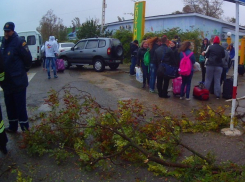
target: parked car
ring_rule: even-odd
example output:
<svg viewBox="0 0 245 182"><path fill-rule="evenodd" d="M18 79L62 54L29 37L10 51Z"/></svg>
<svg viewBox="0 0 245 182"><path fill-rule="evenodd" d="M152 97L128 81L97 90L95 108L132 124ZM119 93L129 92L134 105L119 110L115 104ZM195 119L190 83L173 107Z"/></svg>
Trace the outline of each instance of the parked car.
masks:
<svg viewBox="0 0 245 182"><path fill-rule="evenodd" d="M100 72L104 71L105 67L105 66L109 66L113 70L118 68L119 64L123 63L123 47L121 43L118 39L110 38L104 38L101 37L97 38L93 38L83 39L76 43L71 49L72 50L61 52L59 55L59 59L63 59L65 63L65 67L68 68L72 65L80 66L87 65L93 65L95 71Z"/></svg>
<svg viewBox="0 0 245 182"><path fill-rule="evenodd" d="M58 43L58 53L69 50L71 50L71 46L72 48L75 44L71 42L66 42L64 43Z"/></svg>

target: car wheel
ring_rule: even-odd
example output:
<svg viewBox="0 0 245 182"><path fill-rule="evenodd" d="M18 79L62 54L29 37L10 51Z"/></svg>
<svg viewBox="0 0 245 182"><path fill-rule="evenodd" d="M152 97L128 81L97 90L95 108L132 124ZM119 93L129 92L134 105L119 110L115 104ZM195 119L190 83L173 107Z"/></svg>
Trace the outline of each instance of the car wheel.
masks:
<svg viewBox="0 0 245 182"><path fill-rule="evenodd" d="M117 63L112 63L114 64L109 64L109 66L111 69L112 70L116 70L119 66L119 64Z"/></svg>
<svg viewBox="0 0 245 182"><path fill-rule="evenodd" d="M104 71L105 67L105 65L103 61L104 60L98 59L97 58L94 62L94 65L93 65L96 72L100 72Z"/></svg>
<svg viewBox="0 0 245 182"><path fill-rule="evenodd" d="M71 65L69 64L71 63L69 63L67 58L62 58L64 61L64 65L66 69L69 69Z"/></svg>

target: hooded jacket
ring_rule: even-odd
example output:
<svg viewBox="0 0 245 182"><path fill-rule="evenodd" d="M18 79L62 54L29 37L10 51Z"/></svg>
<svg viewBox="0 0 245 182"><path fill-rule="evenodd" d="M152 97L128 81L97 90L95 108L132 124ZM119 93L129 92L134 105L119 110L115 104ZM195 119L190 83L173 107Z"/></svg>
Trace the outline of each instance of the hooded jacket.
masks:
<svg viewBox="0 0 245 182"><path fill-rule="evenodd" d="M225 56L225 51L223 47L219 45L220 41L219 37L217 35L214 39L213 43L214 43L213 45L209 46L209 48L205 55L208 59L206 65L209 66L223 67L222 57L223 59Z"/></svg>
<svg viewBox="0 0 245 182"><path fill-rule="evenodd" d="M57 44L55 40L55 37L54 36L50 36L49 39L50 40L45 42L45 46L43 47L42 47L41 51L45 52L43 51L45 51L46 57L55 57L55 53L58 53Z"/></svg>
<svg viewBox="0 0 245 182"><path fill-rule="evenodd" d="M4 80L1 84L1 86L6 94L15 93L21 91L27 87L28 85L27 71L30 69L32 62L32 57L26 42L25 41L25 40L20 38L16 32L14 32L12 36L11 36L7 39L3 39L1 47L1 53L3 58L4 64L4 68L5 76Z"/></svg>

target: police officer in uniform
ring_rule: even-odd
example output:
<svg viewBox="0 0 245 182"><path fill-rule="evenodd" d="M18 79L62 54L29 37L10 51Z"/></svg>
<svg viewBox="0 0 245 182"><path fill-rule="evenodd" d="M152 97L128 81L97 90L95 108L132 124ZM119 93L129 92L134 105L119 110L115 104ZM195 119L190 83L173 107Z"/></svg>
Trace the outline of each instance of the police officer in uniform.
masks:
<svg viewBox="0 0 245 182"><path fill-rule="evenodd" d="M7 150L6 145L8 141L7 136L5 132L4 122L3 121L2 116L1 105L0 108L0 151L5 154L7 154ZM0 84L4 79L4 74L5 74L4 72L3 61L1 53L0 55Z"/></svg>
<svg viewBox="0 0 245 182"><path fill-rule="evenodd" d="M19 37L17 33L14 30L15 26L13 22L7 22L4 26L3 31L4 29L4 37L2 41L1 49L1 53L3 57L4 63L5 78L1 85L3 89L5 102L9 123L9 127L4 130L7 132L16 133L18 129L18 122L23 132L29 129L29 125L26 106L26 89L28 85L28 80L27 73L31 66L32 62L32 57L27 45L26 41Z"/></svg>

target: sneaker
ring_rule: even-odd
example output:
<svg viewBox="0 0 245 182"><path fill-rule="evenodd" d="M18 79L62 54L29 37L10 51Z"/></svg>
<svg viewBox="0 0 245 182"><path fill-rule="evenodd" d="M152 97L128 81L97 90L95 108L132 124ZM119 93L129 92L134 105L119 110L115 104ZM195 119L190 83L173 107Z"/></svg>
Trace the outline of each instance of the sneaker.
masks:
<svg viewBox="0 0 245 182"><path fill-rule="evenodd" d="M48 79L51 79L50 75L49 77L48 75Z"/></svg>
<svg viewBox="0 0 245 182"><path fill-rule="evenodd" d="M173 87L172 87L168 89L168 92L172 92L173 91Z"/></svg>
<svg viewBox="0 0 245 182"><path fill-rule="evenodd" d="M150 93L154 93L155 91L151 89L149 91Z"/></svg>
<svg viewBox="0 0 245 182"><path fill-rule="evenodd" d="M181 97L180 96L180 100L183 100L185 98Z"/></svg>
<svg viewBox="0 0 245 182"><path fill-rule="evenodd" d="M188 101L192 100L190 98L186 98L187 102Z"/></svg>
<svg viewBox="0 0 245 182"><path fill-rule="evenodd" d="M220 97L216 97L217 100L221 98Z"/></svg>
<svg viewBox="0 0 245 182"><path fill-rule="evenodd" d="M128 74L131 76L135 76L137 74Z"/></svg>
<svg viewBox="0 0 245 182"><path fill-rule="evenodd" d="M0 146L0 150L3 154L7 154L7 150L6 146Z"/></svg>
<svg viewBox="0 0 245 182"><path fill-rule="evenodd" d="M58 76L56 75L54 75L54 78L58 78Z"/></svg>
<svg viewBox="0 0 245 182"><path fill-rule="evenodd" d="M9 128L5 128L5 132L10 133L17 133L17 130L13 130L8 127Z"/></svg>

